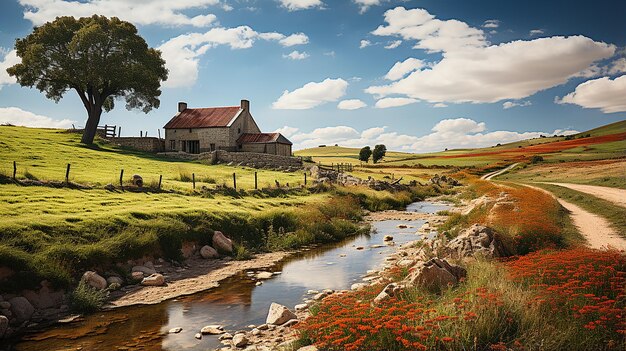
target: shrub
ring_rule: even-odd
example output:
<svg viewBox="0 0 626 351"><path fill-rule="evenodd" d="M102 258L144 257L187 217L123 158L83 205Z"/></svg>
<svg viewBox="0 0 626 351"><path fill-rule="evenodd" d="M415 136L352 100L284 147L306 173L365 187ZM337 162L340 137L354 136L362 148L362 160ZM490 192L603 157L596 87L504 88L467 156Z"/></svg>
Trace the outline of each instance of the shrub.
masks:
<svg viewBox="0 0 626 351"><path fill-rule="evenodd" d="M108 290L99 290L88 285L88 284L81 280L76 288L69 296L70 305L73 310L80 313L90 313L95 312L101 309L109 295Z"/></svg>
<svg viewBox="0 0 626 351"><path fill-rule="evenodd" d="M530 161L533 165L534 164L545 161L543 157L538 155L533 155Z"/></svg>

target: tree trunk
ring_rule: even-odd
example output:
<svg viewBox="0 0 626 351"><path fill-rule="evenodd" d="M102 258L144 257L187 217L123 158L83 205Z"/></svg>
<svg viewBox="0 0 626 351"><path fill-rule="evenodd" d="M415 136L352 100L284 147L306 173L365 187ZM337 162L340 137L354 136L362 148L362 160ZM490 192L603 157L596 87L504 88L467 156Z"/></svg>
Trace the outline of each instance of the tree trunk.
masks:
<svg viewBox="0 0 626 351"><path fill-rule="evenodd" d="M93 106L91 109L88 109L88 119L86 123L82 138L81 143L89 145L92 145L95 137L102 112L102 108Z"/></svg>

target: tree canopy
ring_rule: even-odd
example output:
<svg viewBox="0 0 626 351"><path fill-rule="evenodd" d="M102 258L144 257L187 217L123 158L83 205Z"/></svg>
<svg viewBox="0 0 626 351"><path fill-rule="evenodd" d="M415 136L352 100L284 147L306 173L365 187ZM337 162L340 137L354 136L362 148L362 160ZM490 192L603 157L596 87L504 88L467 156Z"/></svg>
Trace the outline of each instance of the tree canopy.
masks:
<svg viewBox="0 0 626 351"><path fill-rule="evenodd" d="M88 113L88 117L82 139L83 143L89 144L93 142L102 111L112 111L116 99L125 99L127 109L139 109L146 113L160 106L161 82L167 79L167 69L159 51L149 47L143 38L138 35L136 27L130 23L116 18L96 15L77 19L73 17L60 17L39 27L35 27L32 33L24 38L16 40L15 49L22 62L7 69L8 73L16 78L18 83L23 86L34 87L57 103L68 90L76 91Z"/></svg>
<svg viewBox="0 0 626 351"><path fill-rule="evenodd" d="M372 158L374 163L376 163L381 160L385 156L386 152L386 146L382 144L378 144L380 145L376 145L372 153Z"/></svg>
<svg viewBox="0 0 626 351"><path fill-rule="evenodd" d="M359 160L367 163L372 154L372 150L371 150L370 146L366 146L362 148L359 153Z"/></svg>

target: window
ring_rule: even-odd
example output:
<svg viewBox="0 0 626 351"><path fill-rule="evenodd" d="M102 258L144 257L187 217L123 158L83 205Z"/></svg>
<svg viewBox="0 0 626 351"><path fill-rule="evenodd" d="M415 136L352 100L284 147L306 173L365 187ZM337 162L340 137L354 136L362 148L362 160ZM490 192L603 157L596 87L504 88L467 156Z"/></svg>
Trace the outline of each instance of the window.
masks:
<svg viewBox="0 0 626 351"><path fill-rule="evenodd" d="M176 141L174 140L170 140L170 150L176 150Z"/></svg>
<svg viewBox="0 0 626 351"><path fill-rule="evenodd" d="M241 128L238 128L238 134L241 134Z"/></svg>
<svg viewBox="0 0 626 351"><path fill-rule="evenodd" d="M192 129L190 127L189 132L190 133L192 133Z"/></svg>
<svg viewBox="0 0 626 351"><path fill-rule="evenodd" d="M211 151L215 151L216 149L216 144L212 143L210 145L210 149Z"/></svg>

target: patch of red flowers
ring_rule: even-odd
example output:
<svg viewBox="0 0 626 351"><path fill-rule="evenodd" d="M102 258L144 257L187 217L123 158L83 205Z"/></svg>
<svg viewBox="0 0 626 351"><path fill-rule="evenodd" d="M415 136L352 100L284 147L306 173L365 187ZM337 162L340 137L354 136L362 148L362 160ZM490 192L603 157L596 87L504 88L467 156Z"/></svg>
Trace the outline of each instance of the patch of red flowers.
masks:
<svg viewBox="0 0 626 351"><path fill-rule="evenodd" d="M435 302L423 296L419 302L411 302L403 297L394 298L376 307L371 303L376 294L384 286L380 285L366 291L352 292L332 296L324 300L313 315L296 327L303 338L307 339L323 350L345 350L349 351L372 350L457 350L459 339L467 336L458 333L446 334L453 330L450 326L456 323L471 324L476 323L482 314L481 309L501 304L500 295L486 288L479 288L474 291L462 293L450 302L447 315L433 308Z"/></svg>
<svg viewBox="0 0 626 351"><path fill-rule="evenodd" d="M616 250L595 250L587 248L576 248L568 250L535 252L507 263L512 279L536 288L538 293L533 303L544 305L554 312L563 313L571 319L571 323L579 325L590 333L602 333L608 337L620 340L626 339L626 254Z"/></svg>

